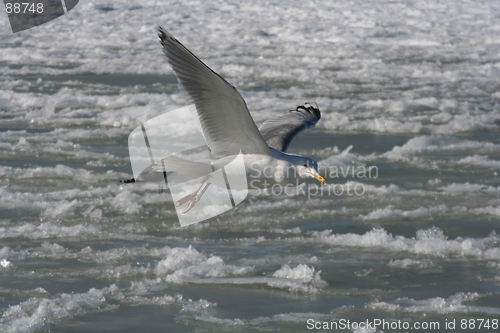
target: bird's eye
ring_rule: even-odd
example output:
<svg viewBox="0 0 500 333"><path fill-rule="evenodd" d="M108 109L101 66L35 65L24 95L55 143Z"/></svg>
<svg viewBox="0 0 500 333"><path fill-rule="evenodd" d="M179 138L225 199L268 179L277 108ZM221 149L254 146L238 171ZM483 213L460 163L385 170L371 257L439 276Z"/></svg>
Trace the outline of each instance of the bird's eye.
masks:
<svg viewBox="0 0 500 333"><path fill-rule="evenodd" d="M307 164L303 164L305 165L303 166L307 168L308 167Z"/></svg>

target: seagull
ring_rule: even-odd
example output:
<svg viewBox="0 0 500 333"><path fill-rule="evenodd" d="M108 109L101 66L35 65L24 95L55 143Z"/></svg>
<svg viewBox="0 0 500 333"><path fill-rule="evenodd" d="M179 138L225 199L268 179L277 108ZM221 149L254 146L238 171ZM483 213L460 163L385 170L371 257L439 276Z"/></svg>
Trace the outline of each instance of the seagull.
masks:
<svg viewBox="0 0 500 333"><path fill-rule="evenodd" d="M146 169L135 179L126 180L125 183L134 182L163 180L163 174L173 172L192 178L204 177L196 190L175 202L178 207L187 203L184 213L189 212L211 184L224 188L227 184L218 184L208 175L214 170L226 165L238 156L243 156L246 174L252 189L262 189L277 186L298 186L309 178L316 179L322 184L326 184L325 178L318 172L318 163L309 157L290 154L286 152L293 138L306 129L314 127L321 117L320 109L314 104L306 103L277 118L268 120L258 129L239 91L206 65L164 28L158 27L158 35L165 55L177 78L180 88L184 93L188 103L195 105L196 113L201 125L203 136L210 152L212 162L208 163L189 161L173 155Z"/></svg>

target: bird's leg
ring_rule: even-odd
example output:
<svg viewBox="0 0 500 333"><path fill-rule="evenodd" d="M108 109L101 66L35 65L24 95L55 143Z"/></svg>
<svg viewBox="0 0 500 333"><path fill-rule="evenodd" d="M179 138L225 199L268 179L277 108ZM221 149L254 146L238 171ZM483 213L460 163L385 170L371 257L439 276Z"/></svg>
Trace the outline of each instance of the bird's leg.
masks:
<svg viewBox="0 0 500 333"><path fill-rule="evenodd" d="M200 184L196 189L196 190L191 193L180 199L176 202L176 206L178 207L183 204L195 198L198 192L206 181L208 180L208 176L205 176L202 180Z"/></svg>
<svg viewBox="0 0 500 333"><path fill-rule="evenodd" d="M188 203L184 212L182 213L184 214L186 213L194 207L194 206L199 200L211 184L212 183L206 183L206 185L201 192L195 195Z"/></svg>

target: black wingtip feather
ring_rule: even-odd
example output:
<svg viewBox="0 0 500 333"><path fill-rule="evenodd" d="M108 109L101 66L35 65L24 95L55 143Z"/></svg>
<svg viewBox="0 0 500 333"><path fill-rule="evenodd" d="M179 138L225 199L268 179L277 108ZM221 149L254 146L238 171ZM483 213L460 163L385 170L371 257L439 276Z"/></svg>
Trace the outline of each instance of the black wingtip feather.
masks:
<svg viewBox="0 0 500 333"><path fill-rule="evenodd" d="M321 117L321 113L316 103L311 104L307 102L302 105L296 106L298 107L294 110L290 110L293 112L294 111L301 111L301 110L311 113L309 114L314 114L318 119L318 121Z"/></svg>

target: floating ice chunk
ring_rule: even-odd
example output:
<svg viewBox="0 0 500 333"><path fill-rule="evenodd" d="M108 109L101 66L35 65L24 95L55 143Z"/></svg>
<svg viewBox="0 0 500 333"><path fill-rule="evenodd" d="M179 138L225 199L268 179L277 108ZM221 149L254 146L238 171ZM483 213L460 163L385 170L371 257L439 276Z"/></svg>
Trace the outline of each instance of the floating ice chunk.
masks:
<svg viewBox="0 0 500 333"><path fill-rule="evenodd" d="M314 237L311 241L325 243L340 246L370 248L378 248L384 250L398 252L405 252L443 257L453 256L466 257L487 257L492 260L496 253L496 248L491 248L487 245L498 240L497 235L492 233L489 237L483 239L463 238L459 237L454 240L449 240L439 228L434 227L424 230L418 230L416 234L416 238L406 238L402 236L394 236L388 233L382 228L375 228L368 232L361 235L349 233L345 234L332 234L330 229L320 232L315 231L311 233Z"/></svg>
<svg viewBox="0 0 500 333"><path fill-rule="evenodd" d="M310 282L315 278L314 269L307 266L308 265L300 264L295 267L295 268L291 269L286 263L282 268L277 271L273 274L273 277L276 277L290 279L300 279L306 282ZM316 273L319 276L320 271Z"/></svg>
<svg viewBox="0 0 500 333"><path fill-rule="evenodd" d="M126 265L115 266L111 267L101 268L100 267L88 269L86 273L91 276L98 277L102 277L108 279L118 279L136 277L142 277L150 274L152 270L149 265L145 266L133 266L130 264L124 264Z"/></svg>
<svg viewBox="0 0 500 333"><path fill-rule="evenodd" d="M209 314L203 314L201 315L195 315L194 317L195 319L200 321L218 324L223 325L235 326L238 325L244 325L245 323L244 321L238 318L232 319L225 319L217 318Z"/></svg>
<svg viewBox="0 0 500 333"><path fill-rule="evenodd" d="M387 266L393 268L400 268L404 269L417 268L421 269L433 267L434 265L431 260L426 259L422 260L406 259L402 259L404 260L390 260Z"/></svg>
<svg viewBox="0 0 500 333"><path fill-rule="evenodd" d="M38 297L33 297L16 305L12 306L5 310L0 318L0 331L8 333L31 333L54 328L55 324L65 319L71 318L78 315L83 315L95 312L110 311L114 310L121 304L144 305L166 305L176 303L191 305L193 309L203 309L217 304L202 300L194 302L190 300L184 302L181 294L174 296L167 295L148 298L134 295L130 297L121 290L117 285L113 284L111 286L100 289L92 288L86 293L76 293L68 294L64 293L50 298ZM30 292L43 295L48 293L42 288L36 288Z"/></svg>
<svg viewBox="0 0 500 333"><path fill-rule="evenodd" d="M122 213L127 214L138 214L144 210L142 206L144 202L144 198L141 196L132 192L126 191L125 190L112 197L105 200L116 210Z"/></svg>
<svg viewBox="0 0 500 333"><path fill-rule="evenodd" d="M274 279L267 282L269 286L278 288L287 289L291 291L295 291L311 293L318 293L320 288L327 286L327 283L320 278L321 270L315 273L315 269L303 264L298 265L292 269L286 264L272 275Z"/></svg>
<svg viewBox="0 0 500 333"><path fill-rule="evenodd" d="M174 272L177 270L191 266L197 263L205 262L208 260L207 256L200 253L190 245L188 248L174 248L169 251L167 258L166 258L158 263L154 273L161 275L168 273Z"/></svg>
<svg viewBox="0 0 500 333"><path fill-rule="evenodd" d="M448 123L453 117L450 113L446 112L442 112L438 114L436 114L430 117L430 121L435 124L441 124Z"/></svg>
<svg viewBox="0 0 500 333"><path fill-rule="evenodd" d="M63 294L58 298L32 298L17 305L12 306L4 311L0 321L0 331L5 332L33 332L41 330L54 322L65 318L72 317L79 314L97 311L104 311L116 308L117 307L106 303L105 291L92 288L88 293L70 294Z"/></svg>
<svg viewBox="0 0 500 333"><path fill-rule="evenodd" d="M92 225L85 225L79 224L72 226L61 226L60 224L47 222L39 225L35 225L28 223L20 226L6 227L0 227L0 239L18 238L41 239L59 237L65 238L66 237L76 237L74 236L82 237L90 235L97 235L101 233L99 229Z"/></svg>
<svg viewBox="0 0 500 333"><path fill-rule="evenodd" d="M419 300L404 298L397 299L393 303L385 302L372 302L365 305L365 308L394 312L395 311L399 312L420 313L418 312L443 314L456 313L476 313L494 315L500 315L500 308L468 305L462 303L475 300L481 297L478 293L467 293L459 292L447 298L436 297L431 299Z"/></svg>
<svg viewBox="0 0 500 333"><path fill-rule="evenodd" d="M335 315L310 312L308 313L289 313L287 314L283 313L274 315L271 317L259 317L251 320L248 322L254 325L259 325L264 323L273 322L290 322L303 323L310 319L314 319L317 321L324 321L336 319Z"/></svg>
<svg viewBox="0 0 500 333"><path fill-rule="evenodd" d="M55 258L61 258L76 257L76 254L70 253L70 251L62 246L56 243L51 244L48 242L44 242L42 245L42 251L47 255L50 257Z"/></svg>
<svg viewBox="0 0 500 333"><path fill-rule="evenodd" d="M23 250L19 251L12 250L9 246L4 246L0 251L0 259L5 260L5 262L8 262L7 258L8 259L21 260L31 257L31 254L27 251ZM9 265L10 267L10 263L9 261ZM8 266L4 266L2 267L6 267Z"/></svg>
<svg viewBox="0 0 500 333"><path fill-rule="evenodd" d="M158 263L155 269L155 273L161 276L165 275L165 281L176 283L188 282L192 283L213 284L235 284L239 285L264 284L274 288L285 289L296 292L318 293L319 289L327 285L326 281L321 280L320 275L321 271L315 272L314 268L301 264L292 269L286 264L279 270L274 273L272 277L241 277L255 270L249 266L238 266L225 264L222 258L215 256L206 256L191 246L187 248L175 248L171 249L166 258Z"/></svg>
<svg viewBox="0 0 500 333"><path fill-rule="evenodd" d="M468 182L463 183L453 183L443 187L438 188L447 193L453 193L476 192L482 192L489 193L494 195L500 192L500 188L492 186L483 185L479 184L471 184Z"/></svg>
<svg viewBox="0 0 500 333"><path fill-rule="evenodd" d="M78 201L76 198L75 200L69 201L65 200L61 200L56 207L54 207L51 209L46 209L41 215L44 217L49 217L53 218L57 217L61 218L69 215L73 215L76 212L77 208L81 207L83 203Z"/></svg>
<svg viewBox="0 0 500 333"><path fill-rule="evenodd" d="M410 161L411 156L425 152L458 151L465 151L469 150L474 151L480 150L485 151L495 151L500 149L499 145L494 144L490 142L484 142L468 140L462 140L450 135L431 135L429 136L425 135L413 138L401 146L395 146L392 150L381 155L381 157L396 161Z"/></svg>
<svg viewBox="0 0 500 333"><path fill-rule="evenodd" d="M5 259L0 260L0 266L4 268L6 268L11 266L11 262L4 258Z"/></svg>
<svg viewBox="0 0 500 333"><path fill-rule="evenodd" d="M488 156L479 155L475 154L476 155L466 157L461 159L457 162L457 164L464 165L469 165L478 166L496 169L500 168L500 161L494 160L490 160Z"/></svg>
<svg viewBox="0 0 500 333"><path fill-rule="evenodd" d="M480 215L480 214L484 214L496 216L500 216L500 206L495 207L491 206L486 206L488 207L484 207L471 210L472 213Z"/></svg>
<svg viewBox="0 0 500 333"><path fill-rule="evenodd" d="M397 220L405 218L418 218L428 216L434 212L445 212L449 209L444 205L440 205L438 206L432 206L427 208L423 207L420 207L414 210L408 211L404 211L400 209L393 209L393 206L389 206L381 209L379 208L373 211L366 215L361 215L360 218L364 220L385 219L397 219Z"/></svg>
<svg viewBox="0 0 500 333"><path fill-rule="evenodd" d="M81 168L73 168L59 164L54 167L17 168L5 166L0 166L0 176L8 176L12 179L28 179L37 178L41 179L45 178L56 179L66 179L77 180L82 182L95 183L105 180L115 180L129 176L125 173L108 172L104 173L97 173Z"/></svg>
<svg viewBox="0 0 500 333"><path fill-rule="evenodd" d="M206 309L210 307L216 306L216 303L208 302L207 300L201 299L193 303L190 299L185 304L184 303L181 311L200 312L198 311Z"/></svg>
<svg viewBox="0 0 500 333"><path fill-rule="evenodd" d="M199 252L190 245L188 248L174 248L170 250L166 258L158 263L155 269L156 275L166 275L165 280L168 282L178 283L202 280L205 278L216 278L225 277L229 275L243 275L253 271L253 267L242 267L225 264L223 259L217 256L207 256Z"/></svg>

